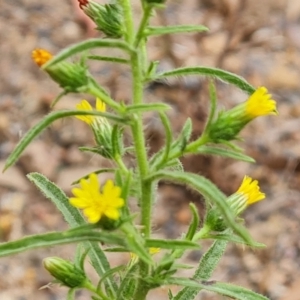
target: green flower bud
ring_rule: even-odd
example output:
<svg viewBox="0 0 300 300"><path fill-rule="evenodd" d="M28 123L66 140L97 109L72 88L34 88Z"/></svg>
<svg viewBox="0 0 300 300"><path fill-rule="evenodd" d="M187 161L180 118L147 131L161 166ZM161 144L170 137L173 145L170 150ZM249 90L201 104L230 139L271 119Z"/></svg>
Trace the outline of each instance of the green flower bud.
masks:
<svg viewBox="0 0 300 300"><path fill-rule="evenodd" d="M221 232L225 230L227 227L226 223L225 223L223 218L217 209L213 208L209 210L206 216L205 223L205 225L211 229L213 231Z"/></svg>
<svg viewBox="0 0 300 300"><path fill-rule="evenodd" d="M71 288L80 287L84 287L88 280L85 275L85 274L82 270L78 268L72 263L66 260L62 259L58 257L49 257L43 260L43 262L44 268L59 282L63 285Z"/></svg>
<svg viewBox="0 0 300 300"><path fill-rule="evenodd" d="M238 190L230 196L228 197L226 201L235 217L237 218L248 206L252 204L260 201L265 198L265 194L261 192L257 180L253 180L251 177L245 176ZM227 227L222 216L217 208L213 206L207 213L205 221L205 226L209 227L213 231L224 231Z"/></svg>
<svg viewBox="0 0 300 300"><path fill-rule="evenodd" d="M116 4L108 4L102 5L98 3L91 0L87 0L82 3L81 2L80 6L85 13L96 23L97 29L105 33L107 37L116 38L120 38L123 36L122 23L123 18L120 7Z"/></svg>
<svg viewBox="0 0 300 300"><path fill-rule="evenodd" d="M51 59L53 55L46 50L42 49L35 49L32 53L32 57L36 64L46 71L54 81L58 83L66 92L76 92L80 91L80 89L88 84L90 77L88 76L87 67L84 62L76 63L72 63L65 61L63 61L53 65L47 66L47 64Z"/></svg>

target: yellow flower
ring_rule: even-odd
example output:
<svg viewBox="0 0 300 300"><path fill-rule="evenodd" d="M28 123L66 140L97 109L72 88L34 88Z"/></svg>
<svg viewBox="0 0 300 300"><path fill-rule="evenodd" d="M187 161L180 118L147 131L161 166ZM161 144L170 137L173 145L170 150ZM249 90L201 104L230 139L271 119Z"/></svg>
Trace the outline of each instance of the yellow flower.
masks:
<svg viewBox="0 0 300 300"><path fill-rule="evenodd" d="M246 201L246 204L247 206L259 201L263 200L265 198L265 194L260 191L260 188L258 184L258 181L251 178L247 176L245 176L241 185L237 191L236 194L240 194L244 196Z"/></svg>
<svg viewBox="0 0 300 300"><path fill-rule="evenodd" d="M89 125L93 124L96 120L100 121L104 119L101 117L90 115L80 115L75 117L83 121ZM77 103L76 108L79 110L93 111L93 109L92 107L87 100L82 100L78 105ZM102 102L98 97L96 100L96 110L101 112L105 112L106 110L106 106L104 102Z"/></svg>
<svg viewBox="0 0 300 300"><path fill-rule="evenodd" d="M251 177L245 176L238 190L233 194L226 199L228 205L234 216L238 216L250 205L257 202L262 200L265 198L265 194L261 192L257 180L253 180ZM205 221L205 225L213 231L221 232L228 228L227 224L217 208L213 207L207 213Z"/></svg>
<svg viewBox="0 0 300 300"><path fill-rule="evenodd" d="M210 125L207 131L207 135L211 142L218 143L238 139L238 134L248 123L254 119L259 116L270 115L278 115L276 107L276 102L273 100L265 87L259 87L247 100L240 104L227 111L221 111L218 115L217 119Z"/></svg>
<svg viewBox="0 0 300 300"><path fill-rule="evenodd" d="M115 186L112 180L108 180L100 192L100 187L97 176L94 173L89 176L89 180L81 179L80 184L81 188L76 188L72 189L72 193L73 193L75 197L69 199L71 205L83 210L84 215L85 215L90 223L97 223L104 215L108 218L113 220L117 220L120 218L120 214L119 209L124 206L124 200L120 198L121 192L121 187Z"/></svg>
<svg viewBox="0 0 300 300"><path fill-rule="evenodd" d="M252 119L258 117L258 116L269 115L269 114L274 115L278 115L278 112L276 108L276 102L272 99L270 94L268 94L268 90L264 87L259 87L248 99L246 102L246 115Z"/></svg>
<svg viewBox="0 0 300 300"><path fill-rule="evenodd" d="M50 60L53 57L51 53L46 50L42 49L36 49L32 51L32 58L36 64L40 67Z"/></svg>

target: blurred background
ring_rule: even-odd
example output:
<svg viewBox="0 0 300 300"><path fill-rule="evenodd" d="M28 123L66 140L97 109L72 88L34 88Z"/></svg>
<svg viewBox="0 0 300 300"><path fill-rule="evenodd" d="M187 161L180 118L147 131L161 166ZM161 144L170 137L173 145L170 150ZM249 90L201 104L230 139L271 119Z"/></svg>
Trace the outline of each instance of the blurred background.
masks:
<svg viewBox="0 0 300 300"><path fill-rule="evenodd" d="M152 60L160 60L160 70L168 70L175 67L198 65L220 67L243 76L254 86L266 86L278 103L279 117L270 116L256 119L242 131L243 142L238 143L246 153L256 159L255 165L217 157L194 156L182 159L185 169L208 177L226 193L230 194L236 190L245 174L259 180L263 191L267 194L267 199L247 209L244 215L247 226L255 239L266 244L267 249L255 250L240 246L230 245L219 267L214 274L213 279L239 284L264 294L273 300L300 300L300 295L300 134L300 0L268 0L262 1L240 0L169 0L166 10L158 11L152 23L157 25L178 24L203 24L211 29L208 33L166 36L149 40L149 55ZM0 166L2 170L6 158L23 135L46 114L50 111L49 105L61 90L31 61L31 51L38 47L56 53L70 44L101 35L93 30L94 26L79 11L72 0L2 0L0 14ZM29 146L16 165L0 176L0 242L14 240L25 235L67 229L66 225L54 206L38 192L25 176L28 172L41 172L69 193L71 181L110 163L98 157L78 152L78 145L93 145L93 139L85 123L72 118L56 122ZM42 259L48 256L59 256L72 259L73 245L39 250L0 259L0 300L25 300L29 299L52 300L66 299L66 289L53 286L42 289L51 279L42 266ZM187 117L193 118L194 138L201 134L208 110L208 83L204 78L189 77L183 79L177 78L148 86L145 95L147 101L163 101L174 107L169 116L176 134L181 128ZM160 195L154 221L154 227L157 237L178 238L190 222L189 201L195 202L203 216L204 206L199 196L181 186L162 184L159 190ZM112 96L118 100L130 101L130 78L127 67L105 63L93 62L90 68L101 84L111 91ZM234 87L217 82L219 108L229 108L247 99L246 95ZM155 151L161 147L164 137L161 124L156 116L146 115L145 129L150 150ZM68 95L59 102L55 109L72 109L83 96ZM186 256L184 261L195 266L204 252L205 247ZM167 287L152 291L149 299L167 299ZM128 255L109 254L112 265L128 262ZM212 300L224 298L210 294L201 294L198 299ZM78 293L78 299L89 299L85 293ZM140 9L135 0L136 16L140 17ZM187 271L185 275L190 276L193 271Z"/></svg>

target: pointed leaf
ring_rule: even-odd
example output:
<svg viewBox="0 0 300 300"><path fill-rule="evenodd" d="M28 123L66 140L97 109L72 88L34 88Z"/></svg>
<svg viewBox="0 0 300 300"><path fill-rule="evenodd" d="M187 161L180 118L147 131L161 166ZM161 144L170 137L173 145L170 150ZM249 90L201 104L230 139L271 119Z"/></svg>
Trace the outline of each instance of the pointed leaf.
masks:
<svg viewBox="0 0 300 300"><path fill-rule="evenodd" d="M206 26L200 25L177 25L173 26L156 26L148 27L145 33L147 36L151 36L167 34L182 33L183 33L204 32L209 30Z"/></svg>
<svg viewBox="0 0 300 300"><path fill-rule="evenodd" d="M251 157L233 149L217 147L215 146L209 146L205 145L200 147L199 147L196 152L192 152L195 153L200 154L217 155L225 157L231 158L242 161L253 163L256 161Z"/></svg>
<svg viewBox="0 0 300 300"><path fill-rule="evenodd" d="M169 240L151 239L146 239L146 247L150 248L151 247L166 249L199 249L199 247L198 243L193 242L184 240L173 240L167 239Z"/></svg>
<svg viewBox="0 0 300 300"><path fill-rule="evenodd" d="M46 198L51 200L55 204L57 208L62 214L69 225L74 228L75 227L86 224L85 220L79 211L79 210L74 207L69 203L69 199L62 190L57 187L56 185L41 174L37 173L31 173L27 175L27 176L31 182L33 182L38 189L43 193Z"/></svg>
<svg viewBox="0 0 300 300"><path fill-rule="evenodd" d="M61 232L53 232L49 233L30 236L20 239L16 241L12 241L0 244L0 257L7 256L29 250L31 250L43 247L48 247L56 245L75 243L86 241L96 241L111 244L116 244L124 246L124 240L120 237L114 234L107 232L92 231L89 229L82 229L76 228L76 230L72 229L67 231Z"/></svg>
<svg viewBox="0 0 300 300"><path fill-rule="evenodd" d="M128 105L125 110L129 113L136 113L152 111L162 111L169 110L171 107L168 105L164 103L145 103L141 104Z"/></svg>
<svg viewBox="0 0 300 300"><path fill-rule="evenodd" d="M176 76L197 75L206 76L219 79L223 81L234 85L238 87L242 90L249 94L254 94L255 88L251 85L243 78L233 73L216 68L204 67L183 67L185 68L180 68L173 70L161 73L156 75L152 80L156 80L166 78L172 76Z"/></svg>
<svg viewBox="0 0 300 300"><path fill-rule="evenodd" d="M209 249L203 256L201 259L193 277L193 279L200 279L207 280L211 277L213 272L217 266L220 260L223 255L227 245L227 241L215 241ZM186 287L180 291L173 299L176 300L191 300L195 299L195 296L200 292L201 288L190 287Z"/></svg>
<svg viewBox="0 0 300 300"><path fill-rule="evenodd" d="M88 55L87 58L93 60L105 61L115 63L128 64L129 62L129 60L121 58L116 57L104 56L92 55Z"/></svg>
<svg viewBox="0 0 300 300"><path fill-rule="evenodd" d="M102 47L111 48L118 48L124 50L129 53L133 52L129 45L122 41L115 40L111 39L89 39L89 40L81 42L67 48L67 49L63 50L50 60L42 66L44 67L42 68L47 68L56 64L78 53L89 50L95 48L104 48Z"/></svg>
<svg viewBox="0 0 300 300"><path fill-rule="evenodd" d="M52 123L56 120L67 117L71 116L82 115L91 115L104 117L117 122L125 123L124 119L109 113L102 112L98 111L94 111L68 110L69 111L63 110L65 111L57 111L49 114L37 124L29 130L17 145L13 152L9 156L4 167L4 171L9 167L14 164L19 157L31 141L46 128Z"/></svg>
<svg viewBox="0 0 300 300"><path fill-rule="evenodd" d="M191 210L193 217L188 230L185 238L188 240L192 240L198 228L200 223L200 219L199 215L198 210L194 203L190 203L189 206Z"/></svg>
<svg viewBox="0 0 300 300"><path fill-rule="evenodd" d="M238 300L269 300L268 298L262 295L256 293L250 290L234 285L220 282L212 281L197 281L192 279L184 278L170 278L165 280L166 284L170 284L179 285L195 288L202 289L220 294Z"/></svg>
<svg viewBox="0 0 300 300"><path fill-rule="evenodd" d="M247 243L247 242L240 237L236 235L224 233L219 233L217 234L208 234L203 238L206 239L210 239L219 240L228 241L232 242L246 245L257 248L265 248L266 246L265 244L256 242L254 241L251 245Z"/></svg>

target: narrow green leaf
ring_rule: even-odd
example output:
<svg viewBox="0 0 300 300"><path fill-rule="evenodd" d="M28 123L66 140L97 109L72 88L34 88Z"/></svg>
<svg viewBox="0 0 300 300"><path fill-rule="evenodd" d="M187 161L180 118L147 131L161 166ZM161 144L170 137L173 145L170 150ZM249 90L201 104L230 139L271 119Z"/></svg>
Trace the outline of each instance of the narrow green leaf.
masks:
<svg viewBox="0 0 300 300"><path fill-rule="evenodd" d="M128 64L129 62L129 60L116 57L103 56L93 55L88 55L87 58L92 60L105 61L115 63Z"/></svg>
<svg viewBox="0 0 300 300"><path fill-rule="evenodd" d="M251 85L243 78L233 73L216 68L204 67L185 67L169 71L158 74L151 80L156 80L166 78L172 76L176 76L197 75L201 75L219 79L223 81L234 85L238 87L242 90L251 95L256 89Z"/></svg>
<svg viewBox="0 0 300 300"><path fill-rule="evenodd" d="M181 161L179 160L181 159L176 158L171 160L166 163L165 167L172 171L177 171L184 172L184 169Z"/></svg>
<svg viewBox="0 0 300 300"><path fill-rule="evenodd" d="M86 224L85 220L79 211L74 207L69 204L69 199L62 190L57 187L56 185L41 174L37 173L31 173L27 175L27 176L30 181L34 183L37 188L43 193L46 198L51 200L55 204L57 208L62 214L67 222L72 228L80 226Z"/></svg>
<svg viewBox="0 0 300 300"><path fill-rule="evenodd" d="M150 81L151 79L156 73L158 65L159 65L159 61L151 61L149 64L148 69L146 73L144 81L147 82L150 77Z"/></svg>
<svg viewBox="0 0 300 300"><path fill-rule="evenodd" d="M37 173L32 173L27 175L28 177L46 197L52 201L60 211L63 215L68 224L73 228L79 226L86 224L85 220L82 216L77 209L70 205L68 198L63 191L41 174ZM111 268L104 253L97 242L90 242L84 242L83 244L86 250L88 250L88 254L90 258L92 266L93 266L100 277L108 270ZM111 293L116 292L117 286L114 280L107 280L106 283L107 288Z"/></svg>
<svg viewBox="0 0 300 300"><path fill-rule="evenodd" d="M112 153L114 158L118 157L123 155L123 150L122 137L122 133L123 129L117 124L114 124L112 132L111 137Z"/></svg>
<svg viewBox="0 0 300 300"><path fill-rule="evenodd" d="M217 105L217 98L216 89L214 84L212 80L210 80L209 87L210 103L210 107L209 116L208 116L204 131L204 133L208 131L206 130L209 130L209 128L215 116Z"/></svg>
<svg viewBox="0 0 300 300"><path fill-rule="evenodd" d="M192 240L198 228L200 223L200 219L199 215L198 210L194 203L189 203L189 206L193 216L192 220L190 224L185 238L187 239L185 240Z"/></svg>
<svg viewBox="0 0 300 300"><path fill-rule="evenodd" d="M200 25L177 25L173 26L156 26L148 27L145 33L146 36L151 36L167 34L182 33L183 33L204 32L209 30L206 26Z"/></svg>
<svg viewBox="0 0 300 300"><path fill-rule="evenodd" d="M260 294L256 293L252 291L239 286L234 285L226 283L218 282L217 282L211 286L209 285L204 288L209 291L210 291L226 296L234 298L238 300L268 300L270 299Z"/></svg>
<svg viewBox="0 0 300 300"><path fill-rule="evenodd" d="M101 289L101 286L105 281L108 277L112 277L114 274L119 272L125 269L126 267L126 265L122 265L120 266L119 266L112 268L109 270L104 274L103 275L99 281L97 286L97 290Z"/></svg>
<svg viewBox="0 0 300 300"><path fill-rule="evenodd" d="M174 269L194 269L194 265L182 264L175 264L173 265Z"/></svg>
<svg viewBox="0 0 300 300"><path fill-rule="evenodd" d="M183 126L182 130L174 142L172 143L171 148L171 152L170 156L173 152L174 151L178 151L178 148L182 150L183 151L189 140L192 132L192 122L190 118L188 118ZM162 157L164 156L165 150L166 149L162 148L156 154L151 157L150 163L151 169L155 170L157 169L157 165L161 162ZM162 168L161 164L159 168Z"/></svg>
<svg viewBox="0 0 300 300"><path fill-rule="evenodd" d="M116 253L116 252L120 253L120 252L124 253L128 253L129 252L127 248L121 247L111 247L107 248L103 251L108 252L112 252Z"/></svg>
<svg viewBox="0 0 300 300"><path fill-rule="evenodd" d="M169 110L170 108L170 106L164 103L144 103L142 104L138 104L128 105L126 108L126 112L129 113L136 113L152 111L162 111Z"/></svg>
<svg viewBox="0 0 300 300"><path fill-rule="evenodd" d="M61 111L58 111L51 113L41 120L40 122L30 129L20 141L14 150L9 156L7 160L3 172L8 168L14 164L24 150L33 139L52 123L56 120L67 117L79 115L91 115L104 117L117 122L126 123L125 119L112 114L98 111L71 110L65 110Z"/></svg>
<svg viewBox="0 0 300 300"><path fill-rule="evenodd" d="M80 146L82 147L78 147L78 151L79 150L82 152L89 152L94 153L98 155L102 156L103 153L101 147L97 146L99 147L95 146L97 147L88 147Z"/></svg>
<svg viewBox="0 0 300 300"><path fill-rule="evenodd" d="M89 249L84 249L83 247L83 243L81 243L77 245L75 255L74 262L75 266L84 271L84 263L89 251Z"/></svg>
<svg viewBox="0 0 300 300"><path fill-rule="evenodd" d="M242 161L253 163L256 161L251 157L240 152L241 151L236 151L235 149L216 147L218 146L210 146L204 145L200 147L199 147L196 152L192 152L195 153L199 154L216 155L231 158Z"/></svg>
<svg viewBox="0 0 300 300"><path fill-rule="evenodd" d="M211 202L217 206L219 210L222 214L228 226L248 243L252 246L254 243L247 230L235 221L235 217L232 212L226 201L226 196L209 180L202 176L195 174L186 172L186 173L179 172L173 171L173 172L161 170L153 174L146 179L151 180L167 179L172 181L184 183L185 184L196 190L204 196L206 200Z"/></svg>
<svg viewBox="0 0 300 300"><path fill-rule="evenodd" d="M175 141L172 146L172 149L174 149L179 146L184 149L186 145L190 139L192 132L192 122L191 118L187 118L187 119L179 135Z"/></svg>
<svg viewBox="0 0 300 300"><path fill-rule="evenodd" d="M192 279L184 278L170 278L165 280L166 284L180 285L183 286L194 288L202 289L220 294L237 300L269 300L269 298L239 286L234 285L220 282L212 281L207 281L203 280L201 281L197 281Z"/></svg>
<svg viewBox="0 0 300 300"><path fill-rule="evenodd" d="M208 234L203 238L206 239L210 239L219 240L228 241L232 242L246 245L257 248L265 248L266 246L265 244L256 242L255 241L251 244L249 244L244 240L238 236L231 234L223 233L219 233L217 234Z"/></svg>
<svg viewBox="0 0 300 300"><path fill-rule="evenodd" d="M111 48L118 48L122 50L125 50L129 54L133 52L133 51L130 46L126 43L122 41L110 39L89 39L89 40L81 42L67 48L67 49L63 50L50 60L46 63L44 64L42 68L45 69L58 63L78 53L89 50L95 48L104 48L102 47Z"/></svg>
<svg viewBox="0 0 300 300"><path fill-rule="evenodd" d="M90 258L91 262L92 265L100 277L106 272L110 269L110 265L103 251L99 246L99 242L88 242L83 244L85 247L90 250L88 254ZM105 280L105 285L107 293L112 295L116 295L116 292L118 287L114 279L115 278L107 278L106 282Z"/></svg>
<svg viewBox="0 0 300 300"><path fill-rule="evenodd" d="M217 266L219 262L225 251L227 245L227 241L215 241L209 249L203 256L200 261L198 266L192 279L200 279L207 280L211 277L213 272ZM180 291L173 299L176 300L191 300L195 299L195 296L200 292L201 288L190 287L186 287Z"/></svg>
<svg viewBox="0 0 300 300"><path fill-rule="evenodd" d="M199 249L199 247L198 243L193 242L185 240L173 240L167 239L169 240L153 239L146 239L146 247L148 248L152 247L166 249Z"/></svg>
<svg viewBox="0 0 300 300"><path fill-rule="evenodd" d="M48 247L56 245L75 243L87 241L96 241L105 243L110 244L115 244L119 245L124 246L124 239L123 239L117 235L107 232L92 231L90 230L76 228L76 230L72 229L67 231L61 232L53 232L49 233L30 236L20 239L16 241L12 241L0 244L0 257L8 256L14 254L43 247Z"/></svg>
<svg viewBox="0 0 300 300"><path fill-rule="evenodd" d="M118 290L116 299L132 300L136 287L137 279L137 273L139 269L139 267L138 263L136 263L130 267L127 268L127 272L123 278L122 278L119 290Z"/></svg>

